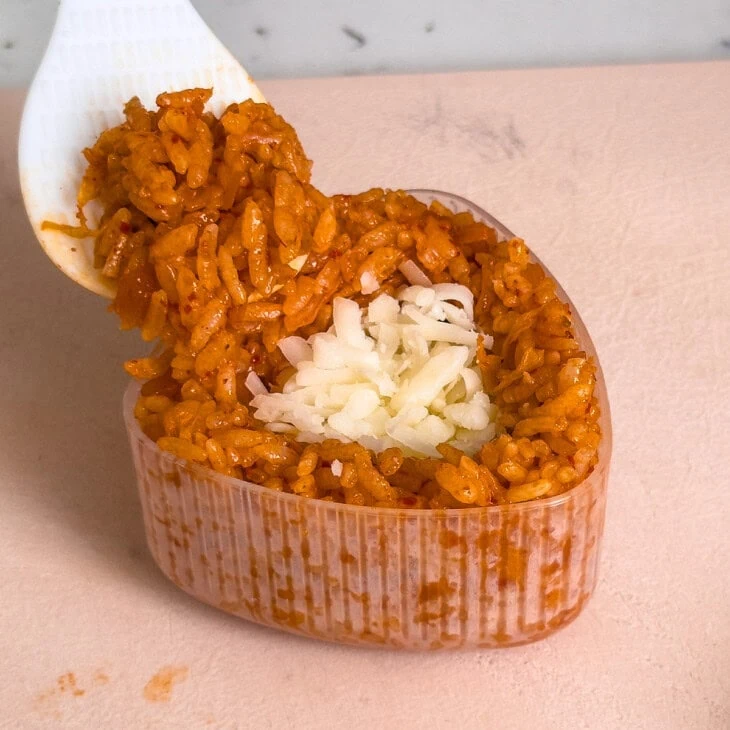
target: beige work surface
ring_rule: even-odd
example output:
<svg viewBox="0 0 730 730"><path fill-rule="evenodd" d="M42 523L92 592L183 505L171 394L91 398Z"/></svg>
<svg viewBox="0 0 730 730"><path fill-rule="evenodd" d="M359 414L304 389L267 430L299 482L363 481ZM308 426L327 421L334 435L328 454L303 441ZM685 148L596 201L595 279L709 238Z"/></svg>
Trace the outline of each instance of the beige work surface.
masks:
<svg viewBox="0 0 730 730"><path fill-rule="evenodd" d="M16 179L15 148L22 93L0 93L0 586L0 726L12 728L473 728L591 728L713 730L730 726L730 63L279 82L264 84L263 91L296 127L314 163L314 181L327 192L360 190L370 186L427 187L457 192L480 204L524 237L565 286L591 330L605 370L613 409L615 444L600 582L594 597L576 622L542 643L498 651L418 654L327 645L260 628L197 603L162 578L146 551L139 507L120 415L124 358L142 350L134 334L120 334L103 301L77 288L45 259L26 222Z"/></svg>

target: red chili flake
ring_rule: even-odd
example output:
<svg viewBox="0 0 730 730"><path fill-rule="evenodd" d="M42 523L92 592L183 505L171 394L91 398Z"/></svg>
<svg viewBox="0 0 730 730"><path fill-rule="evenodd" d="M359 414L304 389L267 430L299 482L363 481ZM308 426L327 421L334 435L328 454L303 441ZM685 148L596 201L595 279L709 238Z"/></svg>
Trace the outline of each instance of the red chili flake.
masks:
<svg viewBox="0 0 730 730"><path fill-rule="evenodd" d="M402 497L400 500L401 504L405 506L411 507L415 505L417 503L417 499L414 497Z"/></svg>
<svg viewBox="0 0 730 730"><path fill-rule="evenodd" d="M188 313L192 312L193 308L190 304L185 304L183 307L183 311L186 313Z"/></svg>
<svg viewBox="0 0 730 730"><path fill-rule="evenodd" d="M329 254L329 258L334 259L340 258L342 256L342 252L338 250L331 250Z"/></svg>
<svg viewBox="0 0 730 730"><path fill-rule="evenodd" d="M256 364L258 364L261 360L260 356L258 355L253 355L251 358L251 363L255 365Z"/></svg>
<svg viewBox="0 0 730 730"><path fill-rule="evenodd" d="M119 229L121 233L126 234L130 232L131 231L131 227L129 223L125 222L121 222L119 225Z"/></svg>

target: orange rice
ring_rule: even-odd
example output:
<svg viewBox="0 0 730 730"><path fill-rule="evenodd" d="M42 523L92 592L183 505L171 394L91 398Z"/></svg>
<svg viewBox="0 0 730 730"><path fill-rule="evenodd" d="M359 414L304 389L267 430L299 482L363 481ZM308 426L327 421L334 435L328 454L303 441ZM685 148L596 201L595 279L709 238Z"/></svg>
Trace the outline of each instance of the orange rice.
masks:
<svg viewBox="0 0 730 730"><path fill-rule="evenodd" d="M126 122L102 133L94 146L83 151L88 164L78 195L78 228L45 224L79 237L94 236L96 265L118 284L112 307L124 329L139 328L145 341L157 343L152 354L125 363L126 372L143 382L135 413L145 433L165 450L228 475L303 496L352 504L412 508L452 508L529 500L558 494L580 483L595 467L600 436L594 366L576 339L569 306L556 296L555 282L530 257L522 239L499 242L495 230L465 213L455 214L437 203L427 206L401 191L374 189L358 195L326 196L310 184L311 165L295 132L269 105L247 101L229 106L219 119L204 109L212 90L192 89L158 96L156 111L147 111L135 97L125 107ZM330 327L334 296L347 297L364 306L383 291L392 295L407 282L397 267L407 259L416 262L434 282L458 282L474 292L476 326L495 340L491 352L480 344L477 355L485 391L499 410L499 435L472 458L445 444L438 448L442 459L407 457L395 447L376 455L357 444L330 440L317 444L300 444L292 435L271 433L251 415L245 379L252 369L272 391L280 388L293 371L276 346L281 337L297 334L305 338ZM100 202L104 212L97 227L91 230L82 210L92 200ZM361 276L368 271L381 286L369 296L360 291ZM336 477L329 465L336 458L344 465ZM307 255L299 272L287 265Z"/></svg>

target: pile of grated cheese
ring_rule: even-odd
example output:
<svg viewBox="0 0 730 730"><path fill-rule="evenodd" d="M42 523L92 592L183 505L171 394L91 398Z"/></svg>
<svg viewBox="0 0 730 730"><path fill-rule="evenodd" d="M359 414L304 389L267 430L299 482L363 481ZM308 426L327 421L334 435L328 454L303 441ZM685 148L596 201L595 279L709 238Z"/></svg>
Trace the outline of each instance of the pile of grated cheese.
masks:
<svg viewBox="0 0 730 730"><path fill-rule="evenodd" d="M318 442L328 438L356 442L377 452L396 446L407 455L439 457L436 447L446 442L472 455L495 435L496 408L485 394L476 361L477 332L473 319L473 295L467 287L451 283L426 286L418 285L403 288L396 298L381 293L363 313L354 301L337 297L333 303L333 325L327 332L315 334L306 340L297 336L286 337L279 344L282 353L296 370L279 393L270 393L255 375L246 382L254 397L251 402L256 417L274 432L293 433L300 442ZM492 346L492 337L482 334L487 350Z"/></svg>

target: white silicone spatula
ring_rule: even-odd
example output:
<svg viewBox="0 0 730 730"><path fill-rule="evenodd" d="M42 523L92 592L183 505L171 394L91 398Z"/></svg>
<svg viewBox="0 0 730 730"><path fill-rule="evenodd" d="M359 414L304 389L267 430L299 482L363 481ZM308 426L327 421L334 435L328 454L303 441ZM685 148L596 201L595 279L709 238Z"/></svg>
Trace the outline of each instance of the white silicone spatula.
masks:
<svg viewBox="0 0 730 730"><path fill-rule="evenodd" d="M219 114L226 104L251 98L264 102L264 98L249 75L208 28L188 0L62 0L53 33L26 100L19 139L19 165L21 188L29 218L40 242L49 257L68 276L91 291L112 297L115 286L93 266L93 240L76 240L56 231L40 229L44 220L76 224L76 194L85 166L80 150L92 144L101 131L122 121L122 105L135 94L149 109L159 92L196 87L214 87L210 109Z"/></svg>

